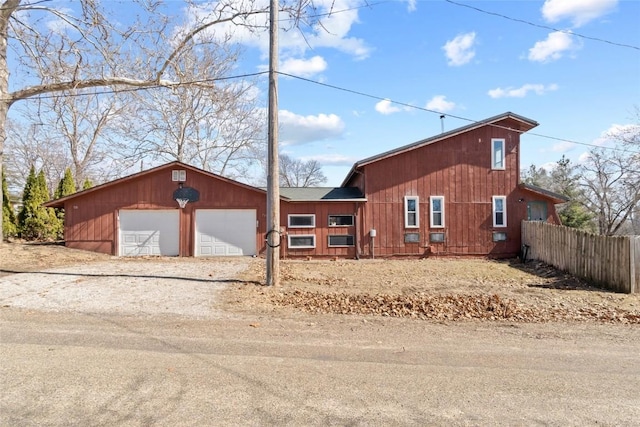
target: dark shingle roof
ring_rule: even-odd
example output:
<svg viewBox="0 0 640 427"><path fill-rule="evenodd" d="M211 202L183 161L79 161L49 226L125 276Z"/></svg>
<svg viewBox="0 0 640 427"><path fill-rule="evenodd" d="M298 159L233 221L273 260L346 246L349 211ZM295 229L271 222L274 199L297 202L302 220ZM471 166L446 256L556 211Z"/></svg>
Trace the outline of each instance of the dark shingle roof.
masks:
<svg viewBox="0 0 640 427"><path fill-rule="evenodd" d="M523 189L545 196L551 198L556 203L564 203L569 201L569 198L561 194L553 192L549 190L529 184L521 183L520 185Z"/></svg>
<svg viewBox="0 0 640 427"><path fill-rule="evenodd" d="M365 197L359 189L354 187L341 187L337 188L331 187L280 187L280 196L291 201L366 201Z"/></svg>

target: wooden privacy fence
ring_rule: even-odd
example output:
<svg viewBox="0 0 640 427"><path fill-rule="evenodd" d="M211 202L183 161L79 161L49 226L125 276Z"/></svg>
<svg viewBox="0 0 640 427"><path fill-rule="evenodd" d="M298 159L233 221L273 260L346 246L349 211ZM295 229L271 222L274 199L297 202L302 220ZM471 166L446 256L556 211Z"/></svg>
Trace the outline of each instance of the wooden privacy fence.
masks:
<svg viewBox="0 0 640 427"><path fill-rule="evenodd" d="M522 221L522 235L523 253L527 251L527 259L534 259L542 261L589 281L604 288L623 293L640 293L640 236L600 236L563 226L554 225L538 221Z"/></svg>

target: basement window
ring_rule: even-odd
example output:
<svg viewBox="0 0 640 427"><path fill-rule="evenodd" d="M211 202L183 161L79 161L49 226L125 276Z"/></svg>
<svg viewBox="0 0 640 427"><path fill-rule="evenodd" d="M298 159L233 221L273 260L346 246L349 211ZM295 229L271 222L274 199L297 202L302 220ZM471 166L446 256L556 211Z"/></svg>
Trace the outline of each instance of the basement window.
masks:
<svg viewBox="0 0 640 427"><path fill-rule="evenodd" d="M354 226L354 215L329 215L328 219L328 223L330 227L350 226Z"/></svg>
<svg viewBox="0 0 640 427"><path fill-rule="evenodd" d="M328 247L347 247L354 246L354 235L328 235Z"/></svg>
<svg viewBox="0 0 640 427"><path fill-rule="evenodd" d="M185 182L186 180L186 170L172 170L172 181L177 182Z"/></svg>
<svg viewBox="0 0 640 427"><path fill-rule="evenodd" d="M429 241L432 243L441 243L445 241L445 233L443 232L432 232L434 233L429 233Z"/></svg>
<svg viewBox="0 0 640 427"><path fill-rule="evenodd" d="M420 234L418 233L405 233L404 238L404 242L407 243L419 243L420 241Z"/></svg>
<svg viewBox="0 0 640 427"><path fill-rule="evenodd" d="M316 247L315 239L315 235L309 234L311 235L288 235L288 245L290 249L307 249Z"/></svg>
<svg viewBox="0 0 640 427"><path fill-rule="evenodd" d="M493 242L507 241L507 236L506 232L494 232L493 235Z"/></svg>
<svg viewBox="0 0 640 427"><path fill-rule="evenodd" d="M288 217L288 228L315 228L315 214L289 214Z"/></svg>

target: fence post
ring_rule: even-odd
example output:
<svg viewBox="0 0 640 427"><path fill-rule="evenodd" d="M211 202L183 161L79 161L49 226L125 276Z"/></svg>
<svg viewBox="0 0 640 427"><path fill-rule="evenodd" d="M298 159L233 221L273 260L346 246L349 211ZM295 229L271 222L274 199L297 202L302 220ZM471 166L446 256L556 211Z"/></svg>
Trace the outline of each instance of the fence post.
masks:
<svg viewBox="0 0 640 427"><path fill-rule="evenodd" d="M629 239L630 269L629 273L630 277L630 286L629 293L640 293L640 236L630 236Z"/></svg>

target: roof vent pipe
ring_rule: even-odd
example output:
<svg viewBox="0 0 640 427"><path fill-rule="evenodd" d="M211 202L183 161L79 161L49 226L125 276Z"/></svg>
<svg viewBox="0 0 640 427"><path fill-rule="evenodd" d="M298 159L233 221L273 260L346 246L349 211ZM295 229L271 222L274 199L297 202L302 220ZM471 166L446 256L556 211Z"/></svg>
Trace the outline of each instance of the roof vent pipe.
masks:
<svg viewBox="0 0 640 427"><path fill-rule="evenodd" d="M444 133L444 118L447 116L443 115L440 115L441 125L441 133Z"/></svg>

